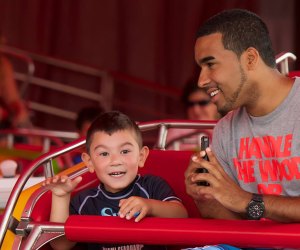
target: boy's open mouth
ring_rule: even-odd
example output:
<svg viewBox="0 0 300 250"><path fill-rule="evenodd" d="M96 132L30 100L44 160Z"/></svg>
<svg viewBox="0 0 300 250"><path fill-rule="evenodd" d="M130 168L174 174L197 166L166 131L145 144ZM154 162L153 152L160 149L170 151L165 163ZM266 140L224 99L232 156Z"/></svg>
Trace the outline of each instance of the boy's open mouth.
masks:
<svg viewBox="0 0 300 250"><path fill-rule="evenodd" d="M108 175L112 176L121 176L125 174L127 172L123 172L119 171L121 172L113 172Z"/></svg>

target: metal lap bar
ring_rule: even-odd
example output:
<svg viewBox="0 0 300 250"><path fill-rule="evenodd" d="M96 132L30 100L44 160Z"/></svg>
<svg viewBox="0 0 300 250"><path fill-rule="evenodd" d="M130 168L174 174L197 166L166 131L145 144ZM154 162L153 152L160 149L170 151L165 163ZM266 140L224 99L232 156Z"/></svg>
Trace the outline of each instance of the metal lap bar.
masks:
<svg viewBox="0 0 300 250"><path fill-rule="evenodd" d="M64 224L62 223L46 223L22 222L24 223L20 223L19 227L17 229L17 235L23 237L26 235L28 235L24 241L24 244L21 245L20 250L38 249L50 241L63 235L64 235Z"/></svg>
<svg viewBox="0 0 300 250"><path fill-rule="evenodd" d="M199 246L221 244L219 243L228 244L238 247L283 248L299 248L300 244L299 240L300 236L300 223L281 223L267 220L262 221L209 219L191 218L186 219L147 217L137 223L132 220L126 220L118 217L88 216L71 215L67 220L65 224L65 237L71 241L82 242L113 243L118 244L131 243L140 244L163 245Z"/></svg>
<svg viewBox="0 0 300 250"><path fill-rule="evenodd" d="M291 59L294 61L298 58L292 53L290 52L283 52L277 55L276 56L276 64L279 65L280 65L280 72L285 75L288 75L289 71L289 69L288 60Z"/></svg>
<svg viewBox="0 0 300 250"><path fill-rule="evenodd" d="M166 141L168 130L168 129L173 128L177 128L198 129L213 129L217 122L218 121L212 120L200 120L202 121L192 120L189 121L185 120L165 120L161 121L145 122L141 124L139 124L141 131L147 131L152 130L159 129L159 133L156 145L158 149L165 150L166 145Z"/></svg>
<svg viewBox="0 0 300 250"><path fill-rule="evenodd" d="M49 178L54 176L54 172L52 159L48 160L44 165L44 172L45 178Z"/></svg>

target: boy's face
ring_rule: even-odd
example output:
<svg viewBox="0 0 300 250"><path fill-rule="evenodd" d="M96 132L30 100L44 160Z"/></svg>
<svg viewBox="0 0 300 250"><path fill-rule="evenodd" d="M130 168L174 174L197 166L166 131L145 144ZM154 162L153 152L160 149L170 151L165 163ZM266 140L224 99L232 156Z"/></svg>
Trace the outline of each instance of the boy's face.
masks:
<svg viewBox="0 0 300 250"><path fill-rule="evenodd" d="M91 173L95 171L98 178L104 185L105 189L110 192L115 193L125 189L136 177L139 167L143 167L149 152L148 147L139 148L135 134L130 130L121 130L110 135L104 132L96 132L93 136L90 148L90 155L86 153L82 153L82 158Z"/></svg>

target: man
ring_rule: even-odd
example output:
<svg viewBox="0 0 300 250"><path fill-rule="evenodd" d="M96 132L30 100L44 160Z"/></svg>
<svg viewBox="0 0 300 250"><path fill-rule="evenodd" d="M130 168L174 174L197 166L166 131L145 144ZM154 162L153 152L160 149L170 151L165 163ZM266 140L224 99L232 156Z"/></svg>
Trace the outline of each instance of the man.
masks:
<svg viewBox="0 0 300 250"><path fill-rule="evenodd" d="M300 79L291 79L280 74L276 68L275 58L267 28L264 22L255 14L245 10L234 9L222 12L206 21L199 31L195 46L195 59L200 68L198 85L206 90L221 113L228 113L219 121L214 130L212 145L212 149L208 148L206 152L210 161L203 160L204 151L193 157L185 174L186 192L193 197L202 216L206 218L247 219L256 219L265 218L285 222L300 221L300 172L299 168L300 156L300 92ZM196 173L196 168L206 168L209 173ZM200 182L207 181L209 186L196 185Z"/></svg>

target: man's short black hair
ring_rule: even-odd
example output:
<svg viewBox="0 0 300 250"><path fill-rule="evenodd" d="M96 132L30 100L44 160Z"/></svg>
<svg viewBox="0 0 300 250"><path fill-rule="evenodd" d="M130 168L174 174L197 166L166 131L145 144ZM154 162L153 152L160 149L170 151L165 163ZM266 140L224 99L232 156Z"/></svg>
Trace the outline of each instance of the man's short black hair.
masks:
<svg viewBox="0 0 300 250"><path fill-rule="evenodd" d="M197 33L197 38L215 33L222 33L222 40L224 48L235 52L239 58L243 52L250 47L257 49L263 61L270 67L275 68L276 66L276 61L268 29L266 25L258 15L247 10L241 9L230 9L219 13L212 17L207 20L200 28Z"/></svg>

